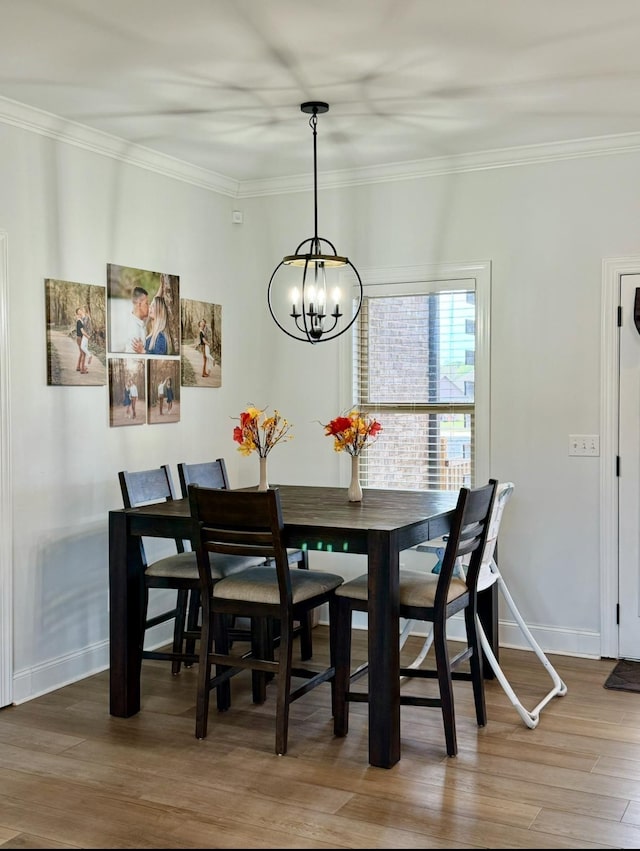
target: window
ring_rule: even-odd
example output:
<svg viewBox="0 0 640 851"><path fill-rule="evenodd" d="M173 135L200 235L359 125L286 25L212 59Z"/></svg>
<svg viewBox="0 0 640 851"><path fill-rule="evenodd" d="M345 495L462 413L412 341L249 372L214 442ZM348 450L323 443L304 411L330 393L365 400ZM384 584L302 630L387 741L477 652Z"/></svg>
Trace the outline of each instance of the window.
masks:
<svg viewBox="0 0 640 851"><path fill-rule="evenodd" d="M352 398L359 409L376 415L384 427L378 440L361 454L362 483L367 487L421 489L457 489L488 478L488 264L465 271L465 276L396 280L390 274L388 283L366 284L362 307L353 338L352 365ZM384 280L385 273L376 273L374 277Z"/></svg>

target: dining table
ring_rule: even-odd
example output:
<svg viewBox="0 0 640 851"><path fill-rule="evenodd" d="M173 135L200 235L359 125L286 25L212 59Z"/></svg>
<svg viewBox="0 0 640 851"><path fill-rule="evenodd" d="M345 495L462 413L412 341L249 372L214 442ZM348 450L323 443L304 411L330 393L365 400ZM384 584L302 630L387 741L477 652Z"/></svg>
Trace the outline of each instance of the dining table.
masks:
<svg viewBox="0 0 640 851"><path fill-rule="evenodd" d="M361 502L349 502L345 487L293 485L271 485L280 491L286 546L321 552L366 555L368 578L368 755L371 766L390 768L401 759L400 714L399 570L401 552L449 531L451 517L458 498L458 491L377 489L365 487ZM144 595L142 536L192 540L192 526L188 499L183 498L135 508L110 510L109 515L110 660L110 715L129 718L140 711L142 618ZM495 585L478 596L478 611L492 649L498 654L498 624ZM485 665L485 676L492 677L490 666Z"/></svg>

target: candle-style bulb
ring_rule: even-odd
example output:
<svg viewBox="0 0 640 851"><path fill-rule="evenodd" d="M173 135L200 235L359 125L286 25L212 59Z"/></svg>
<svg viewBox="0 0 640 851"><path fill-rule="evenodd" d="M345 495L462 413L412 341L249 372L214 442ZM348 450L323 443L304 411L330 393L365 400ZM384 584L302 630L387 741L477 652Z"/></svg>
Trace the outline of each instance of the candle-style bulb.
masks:
<svg viewBox="0 0 640 851"><path fill-rule="evenodd" d="M308 286L306 291L307 297L305 300L308 306L308 310L307 312L309 316L313 316L315 313L314 303L316 299L316 289L314 285Z"/></svg>

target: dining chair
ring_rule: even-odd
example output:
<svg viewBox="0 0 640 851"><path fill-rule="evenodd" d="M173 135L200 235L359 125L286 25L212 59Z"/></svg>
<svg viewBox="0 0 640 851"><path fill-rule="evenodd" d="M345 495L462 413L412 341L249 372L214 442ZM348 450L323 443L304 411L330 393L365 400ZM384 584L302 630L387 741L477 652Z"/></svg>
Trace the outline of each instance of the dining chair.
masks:
<svg viewBox="0 0 640 851"><path fill-rule="evenodd" d="M294 666L292 648L294 620L302 621L307 613L332 600L336 589L344 580L340 575L318 571L291 569L284 541L284 525L279 490L255 491L214 490L191 484L188 489L201 584L202 606L202 637L200 643L195 735L199 739L206 738L209 712L209 697L212 689L229 692L231 678L240 668L274 675L277 691L275 753L283 755L287 750L289 712L291 703L322 683L330 681L333 696L335 636L334 621L330 620L330 664L320 670ZM255 567L216 582L211 575L208 555L231 554L238 556L257 556L274 560L274 566ZM224 625L226 616L248 617L259 625L253 632L251 652L245 655L231 651ZM274 618L280 622L279 650L275 659L266 626ZM218 704L231 703L228 693ZM294 687L293 678L302 678L302 684ZM264 688L259 701L263 702L266 695ZM215 676L210 675L215 665Z"/></svg>
<svg viewBox="0 0 640 851"><path fill-rule="evenodd" d="M186 551L184 540L175 539L176 553L148 562L142 537L139 542L141 556L144 567L144 603L142 641L142 658L172 661L172 674L179 674L181 664L190 665L199 660L194 647L185 648L187 606L190 593L199 597L200 581L195 551ZM134 508L141 505L169 501L176 499L169 465L163 465L158 468L136 471L120 471L118 475L125 509ZM212 558L211 575L217 580L230 574L264 562L264 560L253 556L233 556L219 555ZM143 649L145 632L155 626L174 619L173 645L171 651ZM172 589L177 591L176 606L151 617L147 616L150 588Z"/></svg>
<svg viewBox="0 0 640 851"><path fill-rule="evenodd" d="M515 709L526 726L533 729L539 724L541 710L556 696L564 696L567 692L567 687L530 631L513 598L496 560L496 551L499 532L504 510L514 491L515 485L511 482L503 482L498 485L489 526L489 531L477 583L478 592L488 590L491 586L496 585L525 639L548 674L552 682L551 688L533 708L527 709L521 701L491 647L478 616L477 629L484 654L501 686ZM446 544L446 537L434 539L417 546L416 551L435 553L441 560ZM433 640L433 629L427 636L421 649L410 666L418 666L428 651ZM467 557L461 561L461 570L466 570Z"/></svg>
<svg viewBox="0 0 640 851"><path fill-rule="evenodd" d="M447 753L454 757L457 752L453 680L466 680L472 683L477 724L483 727L487 721L480 644L477 628L477 581L489 529L489 525L497 484L492 478L487 485L473 489L464 487L460 489L439 574L403 569L399 570L399 613L401 618L433 623L435 665L426 668L399 666L399 677L438 679L439 695L432 697L410 694L403 690L400 695L400 705L440 707L442 712ZM335 669L334 732L339 737L348 733L348 703L368 701L368 694L351 690L351 683L366 670L366 665L351 673L351 623L353 610L367 612L367 594L368 576L365 574L338 586L332 602L335 627ZM447 643L447 621L458 612L463 612L466 636L465 648L452 655ZM453 575L458 558L469 555L469 563L466 578ZM467 660L470 670L457 670Z"/></svg>
<svg viewBox="0 0 640 851"><path fill-rule="evenodd" d="M219 458L214 461L195 463L180 462L177 466L182 497L188 497L188 484L197 484L204 487L230 489L229 481L225 462L223 458ZM313 653L312 640L312 631L313 623L311 614L309 614L296 630L296 635L300 635L301 653L302 660L307 660L311 658ZM288 548L287 552L290 565L308 570L309 564L307 552L297 548ZM191 629L195 629L195 620L198 616L198 611L194 609L197 600L194 594L189 614L189 621ZM244 638L246 631L235 632L236 637ZM273 560L267 560L267 564L273 565ZM277 633L273 637L277 644ZM234 631L229 637L234 638Z"/></svg>

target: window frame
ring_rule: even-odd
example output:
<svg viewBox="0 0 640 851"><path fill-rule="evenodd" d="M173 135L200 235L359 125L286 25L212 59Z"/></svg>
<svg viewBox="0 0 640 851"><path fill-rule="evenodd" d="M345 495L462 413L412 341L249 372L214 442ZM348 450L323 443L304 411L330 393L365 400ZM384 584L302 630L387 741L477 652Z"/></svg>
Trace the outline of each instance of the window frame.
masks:
<svg viewBox="0 0 640 851"><path fill-rule="evenodd" d="M477 261L468 263L450 264L435 264L422 266L375 268L360 271L363 284L363 295L372 297L386 295L391 296L423 294L463 288L473 281L476 303L475 394L475 475L473 486L484 483L489 479L491 466L490 425L491 403L490 380L490 341L491 261ZM354 404L353 371L353 334L346 334L341 338L339 351L340 399L340 410L346 410ZM341 484L348 484L348 471L343 467L340 472Z"/></svg>

